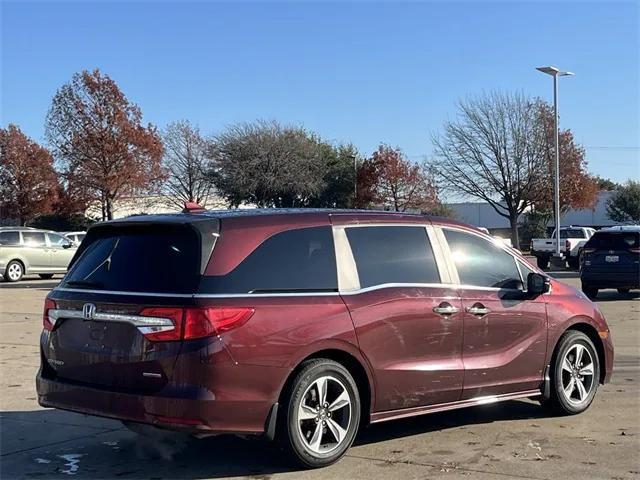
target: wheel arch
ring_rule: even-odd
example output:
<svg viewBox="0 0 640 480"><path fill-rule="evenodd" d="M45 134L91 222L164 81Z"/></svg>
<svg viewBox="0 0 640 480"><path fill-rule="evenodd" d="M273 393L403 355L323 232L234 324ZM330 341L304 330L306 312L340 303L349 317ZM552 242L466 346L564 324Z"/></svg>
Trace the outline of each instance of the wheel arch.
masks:
<svg viewBox="0 0 640 480"><path fill-rule="evenodd" d="M371 410L374 400L374 387L372 378L368 369L364 366L364 362L348 351L338 348L332 347L318 350L309 354L299 361L295 367L291 370L284 383L279 396L280 404L292 388L292 383L297 374L301 369L304 362L313 359L324 358L338 362L346 368L353 377L357 385L361 403L361 426L369 423Z"/></svg>
<svg viewBox="0 0 640 480"><path fill-rule="evenodd" d="M22 257L15 257L7 261L6 265L8 268L8 265L12 262L17 262L21 264L23 269L23 276L28 274L29 266L28 267L28 262Z"/></svg>

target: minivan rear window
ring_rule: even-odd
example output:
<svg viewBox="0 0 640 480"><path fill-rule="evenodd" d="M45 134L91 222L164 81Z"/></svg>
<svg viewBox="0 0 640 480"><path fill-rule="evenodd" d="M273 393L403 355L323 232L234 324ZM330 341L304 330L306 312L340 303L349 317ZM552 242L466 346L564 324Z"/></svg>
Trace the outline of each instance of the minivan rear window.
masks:
<svg viewBox="0 0 640 480"><path fill-rule="evenodd" d="M89 242L71 268L64 281L64 287L117 291L160 293L195 293L200 275L200 262L201 248L199 236L192 228L184 226L163 225L157 226L112 227L88 236Z"/></svg>
<svg viewBox="0 0 640 480"><path fill-rule="evenodd" d="M640 245L640 233L636 232L596 232L592 238L585 244L585 248L605 249L610 250L623 250L631 248L638 248Z"/></svg>

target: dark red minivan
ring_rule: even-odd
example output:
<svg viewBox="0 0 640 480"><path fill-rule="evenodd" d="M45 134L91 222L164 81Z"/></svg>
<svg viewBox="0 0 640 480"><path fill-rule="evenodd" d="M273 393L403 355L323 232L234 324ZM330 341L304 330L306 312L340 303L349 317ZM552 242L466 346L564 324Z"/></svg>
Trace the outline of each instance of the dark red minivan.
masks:
<svg viewBox="0 0 640 480"><path fill-rule="evenodd" d="M301 465L314 468L336 462L350 446L360 426L409 416L524 397L540 397L542 404L564 413L578 413L590 406L599 383L607 383L612 373L613 349L609 328L597 307L577 290L544 275L515 251L472 227L444 219L393 213L331 210L238 210L142 216L102 223L90 228L63 281L46 298L37 387L40 405L118 419L130 425L149 424L202 436L222 433L259 434L278 439Z"/></svg>

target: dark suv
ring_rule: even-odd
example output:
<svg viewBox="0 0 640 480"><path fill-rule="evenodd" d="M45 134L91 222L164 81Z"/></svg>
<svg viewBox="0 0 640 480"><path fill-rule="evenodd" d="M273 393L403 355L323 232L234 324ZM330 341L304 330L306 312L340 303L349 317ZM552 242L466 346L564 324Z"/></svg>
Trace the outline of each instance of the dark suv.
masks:
<svg viewBox="0 0 640 480"><path fill-rule="evenodd" d="M526 397L539 397L544 405L564 413L580 413L592 403L598 384L608 381L612 372L613 350L609 329L598 308L577 290L543 275L517 252L472 227L447 220L414 215L351 211L303 210L252 210L141 216L91 226L62 283L48 295L44 309L41 343L42 364L36 380L40 405L119 419L129 425L148 424L202 436L222 433L261 434L278 439L299 463L310 468L327 465L339 459L353 442L359 426L421 414Z"/></svg>
<svg viewBox="0 0 640 480"><path fill-rule="evenodd" d="M580 255L580 274L583 292L591 298L595 298L600 289L615 288L621 293L628 293L630 289L640 288L640 226L619 226L604 229L597 231L584 246Z"/></svg>

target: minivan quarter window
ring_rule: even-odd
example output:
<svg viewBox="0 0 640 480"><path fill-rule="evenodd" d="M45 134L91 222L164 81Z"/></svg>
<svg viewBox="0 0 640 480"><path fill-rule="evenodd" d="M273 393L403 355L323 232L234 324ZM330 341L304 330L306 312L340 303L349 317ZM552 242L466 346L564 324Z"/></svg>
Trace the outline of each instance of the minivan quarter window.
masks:
<svg viewBox="0 0 640 480"><path fill-rule="evenodd" d="M278 233L268 238L228 274L220 276L204 276L201 292L217 294L226 293L236 294L259 293L337 292L337 271L332 232L329 226L292 229Z"/></svg>
<svg viewBox="0 0 640 480"><path fill-rule="evenodd" d="M361 288L365 288L379 285L399 283L414 284L418 283L440 283L440 278L432 248L424 226L370 226L364 227L347 228L346 233L355 261Z"/></svg>
<svg viewBox="0 0 640 480"><path fill-rule="evenodd" d="M0 232L0 245L9 246L16 246L20 245L20 233L16 231L11 231L7 232Z"/></svg>
<svg viewBox="0 0 640 480"><path fill-rule="evenodd" d="M449 246L461 284L483 287L504 288L513 288L514 282L521 279L514 257L503 249L479 236L458 230L444 228L443 232Z"/></svg>

